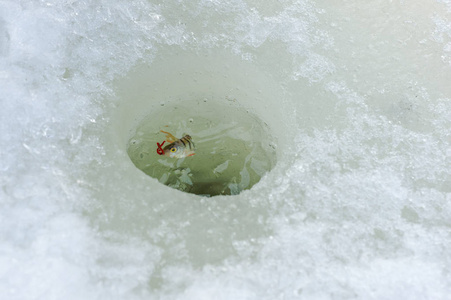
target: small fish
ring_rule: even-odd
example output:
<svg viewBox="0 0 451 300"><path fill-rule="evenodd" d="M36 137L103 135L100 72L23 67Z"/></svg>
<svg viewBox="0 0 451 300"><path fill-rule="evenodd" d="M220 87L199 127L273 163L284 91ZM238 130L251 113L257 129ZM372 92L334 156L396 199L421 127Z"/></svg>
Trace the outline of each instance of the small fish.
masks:
<svg viewBox="0 0 451 300"><path fill-rule="evenodd" d="M164 143L164 141L161 145L157 143L158 147L157 152L158 154L163 155L174 158L182 158L194 155L195 153L195 146L190 135L186 135L180 139L176 139L173 135L167 132L160 130L162 132L166 134L166 141L171 143L162 149L160 148Z"/></svg>

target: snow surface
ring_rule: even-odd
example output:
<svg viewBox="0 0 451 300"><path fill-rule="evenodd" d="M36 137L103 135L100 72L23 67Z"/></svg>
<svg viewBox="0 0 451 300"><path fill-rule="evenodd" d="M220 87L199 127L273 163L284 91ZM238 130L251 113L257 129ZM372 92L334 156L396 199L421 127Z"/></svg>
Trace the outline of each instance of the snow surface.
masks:
<svg viewBox="0 0 451 300"><path fill-rule="evenodd" d="M5 0L0 2L0 184L0 299L451 299L451 178L451 4L450 0L400 1L318 1L300 0L262 1L252 0L138 1L27 1ZM250 66L255 66L283 90L281 97L260 105L280 109L274 115L283 115L276 168L250 190L233 197L205 198L172 190L134 168L125 151L125 141L112 129L124 127L115 114L126 109L128 103L117 93L117 83L136 67L164 60L165 53L175 50L181 58L187 53L208 56L222 51ZM252 102L262 119L271 118ZM274 92L262 84L261 94Z"/></svg>

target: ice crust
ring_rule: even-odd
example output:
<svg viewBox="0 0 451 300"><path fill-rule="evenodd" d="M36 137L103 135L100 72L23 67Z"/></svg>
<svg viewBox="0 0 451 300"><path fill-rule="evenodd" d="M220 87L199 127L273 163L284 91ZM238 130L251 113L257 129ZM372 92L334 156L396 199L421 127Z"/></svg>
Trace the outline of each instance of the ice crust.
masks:
<svg viewBox="0 0 451 300"><path fill-rule="evenodd" d="M339 4L334 1L164 1L5 1L0 2L0 153L0 233L0 299L430 299L448 299L451 294L451 137L451 29L450 1L409 2L405 1L343 1ZM234 197L202 198L169 189L135 169L109 129L115 126L113 112L127 105L116 94L115 83L138 64L148 64L174 47L183 55L186 50L204 55L224 50L270 75L286 92L278 99L291 131L278 133L291 143L278 146L280 153L277 166L252 189Z"/></svg>

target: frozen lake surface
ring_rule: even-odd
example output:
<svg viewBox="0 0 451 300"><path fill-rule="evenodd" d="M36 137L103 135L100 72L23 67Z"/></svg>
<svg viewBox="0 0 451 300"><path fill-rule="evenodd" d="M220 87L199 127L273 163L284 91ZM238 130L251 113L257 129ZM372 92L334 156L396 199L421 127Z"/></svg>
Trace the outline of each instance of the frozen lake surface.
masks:
<svg viewBox="0 0 451 300"><path fill-rule="evenodd" d="M258 1L254 0L132 1L27 1L5 0L0 2L0 225L0 299L450 299L451 288L451 0L312 1L308 0ZM161 104L182 102L187 98L234 99L265 123L274 137L277 164L250 189L234 196L203 197L169 188L135 168L125 149L138 120Z"/></svg>

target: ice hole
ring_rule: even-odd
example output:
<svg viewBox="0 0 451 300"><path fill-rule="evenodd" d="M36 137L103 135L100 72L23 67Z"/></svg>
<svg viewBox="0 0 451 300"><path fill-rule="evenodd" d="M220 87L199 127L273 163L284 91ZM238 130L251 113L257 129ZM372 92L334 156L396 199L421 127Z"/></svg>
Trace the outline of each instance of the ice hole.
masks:
<svg viewBox="0 0 451 300"><path fill-rule="evenodd" d="M220 101L204 99L182 101L172 105L162 105L159 109L155 109L141 121L135 130L127 145L127 152L134 165L148 175L157 179L161 183L181 191L205 196L228 195L235 195L244 190L249 189L259 181L261 177L275 165L276 160L274 139L270 135L268 126L256 116L238 104L236 99L224 99ZM178 139L189 133L191 140L181 144L182 148L178 151L188 154L178 158L157 153L157 143L163 144L166 134L159 130L171 133ZM166 141L163 150L171 141ZM170 154L170 150L166 150L166 154ZM193 151L194 155L187 156ZM190 147L196 148L191 151Z"/></svg>
<svg viewBox="0 0 451 300"><path fill-rule="evenodd" d="M118 147L125 147L134 166L163 184L182 191L204 196L227 195L236 195L256 184L269 171L273 168L282 154L277 149L277 145L283 144L289 149L292 126L287 126L290 116L285 105L284 93L271 76L258 69L252 64L223 53L202 53L190 52L174 47L167 48L162 55L154 58L150 65L144 63L137 66L116 82L117 94L121 99L112 123L113 135L117 137ZM177 140L189 134L196 148L193 156L178 158L172 158L157 154L157 143L163 144L167 136L159 130L171 133ZM166 141L162 148L171 143Z"/></svg>

